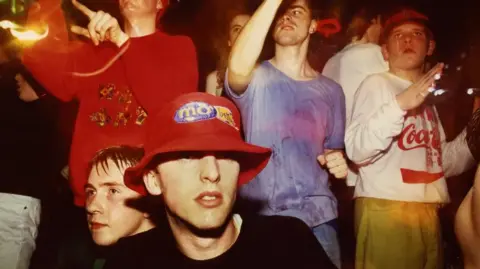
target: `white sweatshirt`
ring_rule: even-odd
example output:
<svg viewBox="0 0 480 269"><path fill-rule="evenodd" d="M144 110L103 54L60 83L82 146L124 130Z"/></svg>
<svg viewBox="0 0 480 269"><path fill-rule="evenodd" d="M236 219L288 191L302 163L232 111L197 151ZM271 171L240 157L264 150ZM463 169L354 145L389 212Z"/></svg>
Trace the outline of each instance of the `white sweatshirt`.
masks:
<svg viewBox="0 0 480 269"><path fill-rule="evenodd" d="M388 72L369 76L360 86L355 96L355 102L353 108L351 121L347 128L345 137L346 151L349 158L359 166L359 177L355 190L355 197L371 197L391 200L436 203L444 203L449 202L449 197L445 177L457 175L467 170L474 162L465 140L465 130L453 141L446 143L443 129L435 108L428 106L422 106L414 110L406 112L399 108L395 96L413 84Z"/></svg>
<svg viewBox="0 0 480 269"><path fill-rule="evenodd" d="M352 43L347 46L328 60L322 72L322 74L340 84L344 92L346 105L346 123L347 127L351 118L351 113L355 94L362 81L368 76L377 73L386 72L388 69L388 62L385 61L381 52L381 47L375 44L369 43L364 44ZM356 183L358 175L353 170L349 170L346 182L348 186L354 186Z"/></svg>

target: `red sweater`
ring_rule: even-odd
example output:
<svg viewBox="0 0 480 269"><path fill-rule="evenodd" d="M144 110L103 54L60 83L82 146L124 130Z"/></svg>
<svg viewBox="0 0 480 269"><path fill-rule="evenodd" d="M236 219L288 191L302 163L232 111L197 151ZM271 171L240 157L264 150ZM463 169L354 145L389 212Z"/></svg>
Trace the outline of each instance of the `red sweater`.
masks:
<svg viewBox="0 0 480 269"><path fill-rule="evenodd" d="M84 186L88 177L88 164L97 151L109 146L126 145L139 146L143 144L147 112L154 113L165 103L184 93L196 91L198 80L196 53L192 41L186 36L171 36L158 32L148 36L130 39L126 46L125 53L106 70L96 75L85 77L75 75L74 73L90 73L100 69L121 51L112 44L105 43L97 47L89 43L69 41L64 18L58 0L40 0L42 11L28 17L30 22L39 20L47 22L49 26L49 36L24 51L23 59L24 63L39 82L54 95L65 102L75 98L79 100L79 107L69 160L71 184L75 197L75 204L82 207L85 201Z"/></svg>

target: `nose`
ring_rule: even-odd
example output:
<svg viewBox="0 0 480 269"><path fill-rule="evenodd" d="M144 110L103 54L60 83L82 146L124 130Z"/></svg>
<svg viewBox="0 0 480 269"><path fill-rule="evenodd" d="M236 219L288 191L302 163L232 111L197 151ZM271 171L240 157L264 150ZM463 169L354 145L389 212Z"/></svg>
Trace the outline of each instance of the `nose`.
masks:
<svg viewBox="0 0 480 269"><path fill-rule="evenodd" d="M404 42L407 43L411 43L412 39L412 34L405 34L404 37Z"/></svg>
<svg viewBox="0 0 480 269"><path fill-rule="evenodd" d="M218 161L215 156L206 156L202 159L201 170L201 180L204 181L208 181L214 183L218 182L220 179Z"/></svg>
<svg viewBox="0 0 480 269"><path fill-rule="evenodd" d="M100 195L95 194L93 195L87 199L86 204L86 206L87 214L91 215L104 213L103 212L104 207L103 204L102 199L100 196Z"/></svg>

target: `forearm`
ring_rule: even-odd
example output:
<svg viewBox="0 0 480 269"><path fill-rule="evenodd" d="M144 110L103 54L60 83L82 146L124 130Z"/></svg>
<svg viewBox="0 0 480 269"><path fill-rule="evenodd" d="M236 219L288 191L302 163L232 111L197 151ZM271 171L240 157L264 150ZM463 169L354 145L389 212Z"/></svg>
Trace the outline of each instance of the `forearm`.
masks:
<svg viewBox="0 0 480 269"><path fill-rule="evenodd" d="M22 56L22 61L24 65L43 87L58 98L67 101L72 98L71 79L71 74L67 73L68 68L68 64L73 54L79 51L82 46L80 43L73 43L68 40L68 34L64 14L59 0L40 0L41 10L29 13L27 20L29 24L47 24L49 27L49 32L47 37L24 49Z"/></svg>
<svg viewBox="0 0 480 269"><path fill-rule="evenodd" d="M404 112L395 103L390 103L382 106L372 115L364 114L358 118L354 110L352 121L347 129L345 138L346 152L350 160L357 164L361 164L370 161L390 146L393 140L393 138L400 134L403 128L404 116Z"/></svg>
<svg viewBox="0 0 480 269"><path fill-rule="evenodd" d="M466 139L466 130L463 130L455 139L443 145L442 149L443 169L446 177L456 176L464 172L473 167L474 163L474 159L467 144Z"/></svg>
<svg viewBox="0 0 480 269"><path fill-rule="evenodd" d="M277 11L283 0L265 0L257 10L243 29L232 48L229 61L228 68L229 81L235 89L235 85L240 79L240 84L251 77L257 61L262 51L264 43Z"/></svg>

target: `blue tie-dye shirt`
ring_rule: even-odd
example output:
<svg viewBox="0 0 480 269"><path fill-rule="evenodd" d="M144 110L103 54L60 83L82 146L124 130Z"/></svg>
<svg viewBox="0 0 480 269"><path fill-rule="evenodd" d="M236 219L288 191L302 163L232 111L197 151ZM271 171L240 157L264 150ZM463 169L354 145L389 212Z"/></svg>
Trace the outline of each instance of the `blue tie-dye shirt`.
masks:
<svg viewBox="0 0 480 269"><path fill-rule="evenodd" d="M240 193L242 197L262 203L263 207L260 213L268 215L282 215L293 216L301 219L311 227L319 225L337 217L337 201L329 188L328 171L322 168L317 161L317 156L323 153L325 149L344 149L345 113L345 100L343 92L340 86L331 80L320 75L315 79L307 81L295 81L277 69L269 62L265 60L254 72L253 78L246 91L241 95L237 95L229 88L227 78L225 85L227 93L237 105L241 113L244 127L246 141L256 145L271 148L273 152L271 160L264 170L253 180L241 188Z"/></svg>

